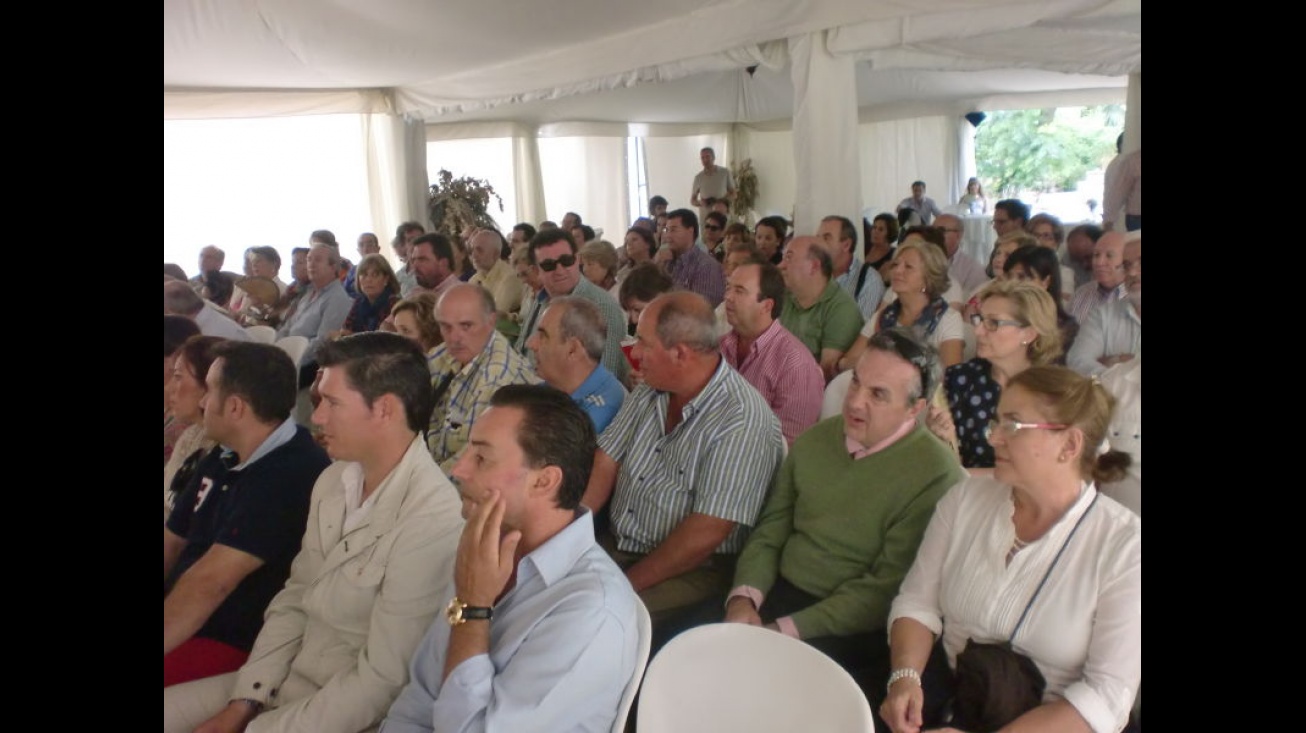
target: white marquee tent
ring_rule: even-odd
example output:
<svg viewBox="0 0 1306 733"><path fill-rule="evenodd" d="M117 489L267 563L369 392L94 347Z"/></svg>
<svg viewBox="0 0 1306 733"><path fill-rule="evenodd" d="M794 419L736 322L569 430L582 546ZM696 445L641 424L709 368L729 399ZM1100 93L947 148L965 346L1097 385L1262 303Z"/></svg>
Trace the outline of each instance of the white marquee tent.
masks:
<svg viewBox="0 0 1306 733"><path fill-rule="evenodd" d="M925 177L939 200L956 200L964 184L971 127L962 117L970 111L1128 102L1127 149L1138 146L1141 114L1141 0L661 0L653 3L622 0L445 0L165 0L165 120L345 113L366 114L369 190L374 221L389 226L424 212L427 141L478 138L511 138L519 219L546 219L538 140L550 137L621 138L638 135L649 140L649 188L683 205L702 144L715 144L722 162L750 157L764 182L764 203L769 210L793 211L800 227L833 210L855 216L870 204L898 201L910 180ZM592 188L619 192L588 198L620 228L625 184L614 180ZM621 152L596 159L622 161Z"/></svg>

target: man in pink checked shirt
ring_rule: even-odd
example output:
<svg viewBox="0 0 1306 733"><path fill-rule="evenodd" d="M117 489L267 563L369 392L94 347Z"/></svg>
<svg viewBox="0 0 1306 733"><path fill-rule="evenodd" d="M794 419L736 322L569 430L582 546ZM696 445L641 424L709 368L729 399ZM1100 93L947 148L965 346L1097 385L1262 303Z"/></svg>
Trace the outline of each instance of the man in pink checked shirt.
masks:
<svg viewBox="0 0 1306 733"><path fill-rule="evenodd" d="M841 415L821 421L798 437L780 470L761 515L739 557L724 620L762 626L801 639L826 654L850 672L873 700L883 698L889 667L886 622L889 608L913 559L937 501L966 474L947 447L916 422L938 380L937 354L906 330L892 329L875 334L856 364Z"/></svg>

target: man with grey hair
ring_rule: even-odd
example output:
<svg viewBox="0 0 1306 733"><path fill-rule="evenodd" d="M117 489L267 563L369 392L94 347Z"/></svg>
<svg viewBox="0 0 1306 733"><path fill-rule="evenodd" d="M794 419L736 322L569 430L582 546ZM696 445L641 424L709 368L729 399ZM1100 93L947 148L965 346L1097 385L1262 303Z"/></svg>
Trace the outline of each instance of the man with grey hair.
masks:
<svg viewBox="0 0 1306 733"><path fill-rule="evenodd" d="M322 243L312 245L307 256L307 265L309 280L309 290L304 293L277 333L278 338L289 336L304 336L309 342L299 365L301 369L300 386L305 386L304 366L315 362L315 353L318 345L328 338L331 333L340 330L353 305L353 300L346 292L338 277L340 254L334 246Z"/></svg>
<svg viewBox="0 0 1306 733"><path fill-rule="evenodd" d="M640 361L644 382L629 395L615 419L601 435L594 468L583 502L597 512L611 500L611 534L600 538L646 604L656 625L678 610L714 597L723 600L734 570L735 559L755 521L784 454L785 444L779 420L759 392L724 360L719 351L713 307L697 293L678 291L657 296L640 315L632 357Z"/></svg>
<svg viewBox="0 0 1306 733"><path fill-rule="evenodd" d="M963 297L973 292L989 281L984 266L960 248L964 232L963 223L959 216L951 214L941 214L935 220L935 227L944 233L944 250L949 262L948 272L950 281L958 284Z"/></svg>
<svg viewBox="0 0 1306 733"><path fill-rule="evenodd" d="M509 316L519 312L522 300L524 285L516 276L514 269L504 257L506 242L500 233L492 229L482 229L473 235L469 243L470 256L476 271L469 282L483 286L493 295L501 331L508 323L513 325L511 336L515 337L518 330Z"/></svg>
<svg viewBox="0 0 1306 733"><path fill-rule="evenodd" d="M506 384L536 384L540 381L525 358L514 350L505 337L495 330L496 312L492 295L481 286L468 283L458 283L447 289L437 303L435 316L444 341L428 356L433 388L432 407L427 434L427 444L432 456L448 475L468 441L473 423L488 406L495 391Z"/></svg>
<svg viewBox="0 0 1306 733"><path fill-rule="evenodd" d="M200 250L199 259L199 272L189 280L189 285L198 295L204 286L204 277L206 273L220 271L225 261L225 252L221 249L214 245L207 245Z"/></svg>
<svg viewBox="0 0 1306 733"><path fill-rule="evenodd" d="M199 296L186 282L176 281L165 282L164 314L182 316L195 321L203 335L214 336L241 341L251 340L248 332L233 320L213 308L210 303Z"/></svg>
<svg viewBox="0 0 1306 733"><path fill-rule="evenodd" d="M606 342L607 328L603 315L593 303L575 296L564 296L550 300L534 332L527 340L527 346L535 354L537 374L548 384L568 394L589 416L598 432L602 432L617 414L627 395L626 389L614 375L601 364Z"/></svg>

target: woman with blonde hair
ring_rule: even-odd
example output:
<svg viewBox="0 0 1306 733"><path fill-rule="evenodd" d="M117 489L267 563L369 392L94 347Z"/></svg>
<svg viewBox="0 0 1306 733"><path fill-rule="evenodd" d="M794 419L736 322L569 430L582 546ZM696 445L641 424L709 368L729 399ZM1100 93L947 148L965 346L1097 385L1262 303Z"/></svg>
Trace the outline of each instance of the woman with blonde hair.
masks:
<svg viewBox="0 0 1306 733"><path fill-rule="evenodd" d="M1114 732L1124 729L1141 678L1141 520L1127 508L1098 491L1098 483L1120 479L1129 463L1128 455L1114 450L1100 452L1114 411L1114 399L1100 384L1061 366L1033 366L1010 378L987 434L996 456L995 475L965 479L940 500L888 616L892 673L880 714L893 733L909 733L944 724L960 730L1026 730ZM971 685L972 673L987 669L975 660L1010 661L1026 686L1010 685L984 674L997 688ZM1000 715L991 704L1023 688L1025 699Z"/></svg>
<svg viewBox="0 0 1306 733"><path fill-rule="evenodd" d="M980 292L980 310L972 319L976 336L976 356L968 361L946 368L943 382L949 410L931 407L927 424L935 434L949 444L957 445L962 463L974 475L994 466L993 448L985 438L985 431L990 421L997 417L997 406L1003 389L1012 378L1030 367L1050 364L1062 354L1061 332L1058 327L1056 303L1048 292L1032 283L1007 280L993 282Z"/></svg>
<svg viewBox="0 0 1306 733"><path fill-rule="evenodd" d="M582 273L591 283L611 293L615 299L617 295L618 256L614 246L605 240L598 239L588 241L580 247L577 254L581 264Z"/></svg>
<svg viewBox="0 0 1306 733"><path fill-rule="evenodd" d="M945 368L963 361L964 326L960 314L942 298L950 284L947 259L942 249L934 244L919 238L912 238L898 245L894 255L890 286L897 296L894 301L883 306L866 322L857 338L838 364L842 371L853 367L873 333L896 326L910 327L918 338L934 347L939 355L941 365Z"/></svg>

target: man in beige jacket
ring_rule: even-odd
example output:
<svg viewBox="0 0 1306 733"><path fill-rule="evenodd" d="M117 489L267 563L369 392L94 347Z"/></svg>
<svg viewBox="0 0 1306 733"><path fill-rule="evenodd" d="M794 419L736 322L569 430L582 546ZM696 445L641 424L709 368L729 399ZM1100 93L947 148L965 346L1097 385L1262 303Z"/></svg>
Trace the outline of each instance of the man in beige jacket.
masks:
<svg viewBox="0 0 1306 733"><path fill-rule="evenodd" d="M430 384L425 358L416 344L395 334L371 331L324 344L317 356L324 373L319 388L322 399L312 418L322 429L333 462L316 482L304 540L285 587L273 600L247 663L237 672L170 687L165 690L165 731L225 732L310 730L325 733L374 729L407 681L410 657L444 601L463 524L458 493L431 458L421 434L429 414Z"/></svg>

